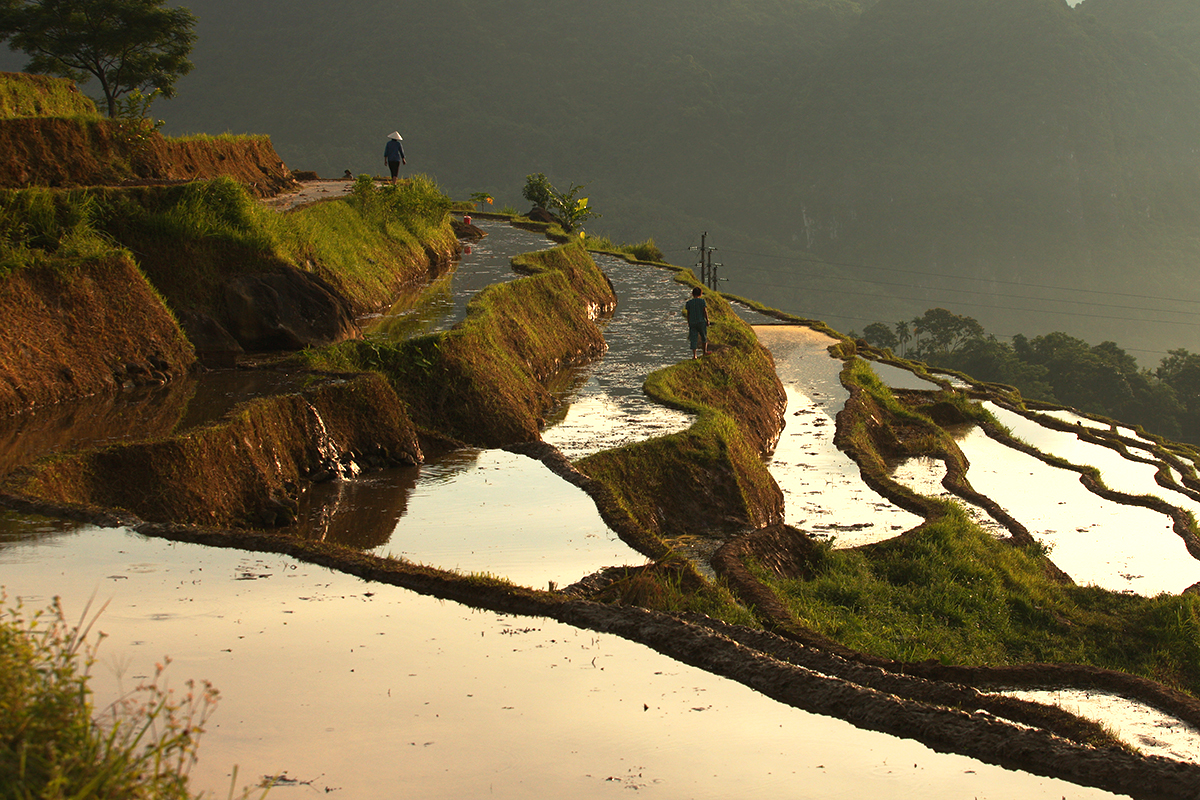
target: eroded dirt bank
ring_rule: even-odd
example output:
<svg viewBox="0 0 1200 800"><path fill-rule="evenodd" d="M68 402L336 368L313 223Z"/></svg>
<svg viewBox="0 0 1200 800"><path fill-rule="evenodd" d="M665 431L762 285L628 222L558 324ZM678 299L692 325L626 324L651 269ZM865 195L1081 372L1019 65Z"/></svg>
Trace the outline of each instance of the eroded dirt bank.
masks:
<svg viewBox="0 0 1200 800"><path fill-rule="evenodd" d="M4 319L4 335L0 337L0 415L8 415L22 409L102 392L113 392L136 385L160 384L186 373L195 360L194 349L141 272L127 255L117 253L64 266L51 263L12 273L0 283L0 319Z"/></svg>
<svg viewBox="0 0 1200 800"><path fill-rule="evenodd" d="M268 197L296 184L267 137L202 137L194 139L169 139L156 132L143 135L132 133L119 122L101 119L23 117L0 120L0 187L19 188L31 186L74 187L187 181L229 176L260 197Z"/></svg>
<svg viewBox="0 0 1200 800"><path fill-rule="evenodd" d="M17 473L8 480L9 490L50 503L129 512L150 521L269 528L293 523L300 494L313 483L382 467L421 463L422 455L416 431L391 387L378 375L312 377L315 386L301 393L264 398L245 404L227 420L162 440L114 446L64 456Z"/></svg>

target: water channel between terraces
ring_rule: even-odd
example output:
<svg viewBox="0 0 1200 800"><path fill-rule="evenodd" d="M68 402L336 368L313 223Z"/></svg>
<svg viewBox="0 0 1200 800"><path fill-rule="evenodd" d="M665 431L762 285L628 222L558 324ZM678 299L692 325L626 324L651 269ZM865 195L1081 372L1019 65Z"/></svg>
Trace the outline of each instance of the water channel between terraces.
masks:
<svg viewBox="0 0 1200 800"><path fill-rule="evenodd" d="M394 796L609 796L617 787L653 791L664 797L1102 797L1107 793L999 768L781 705L734 682L679 664L638 644L549 621L485 613L291 560L154 540L128 532L9 514L0 517L0 584L34 608L58 594L71 618L107 603L98 627L109 634L93 682L99 698L111 698L148 675L164 654L172 656L171 679L210 678L224 693L195 771L196 788L224 793L231 764L240 764L242 781L285 775L271 796L326 791L348 799ZM565 584L603 565L641 561L604 526L587 498L531 459L495 451L464 451L428 465L324 486L308 500L303 534L447 568L495 573L529 585ZM572 457L690 425L687 416L649 404L639 390L645 375L688 354L677 312L687 294L666 271L600 258L622 302L605 327L610 349L602 360L576 374L544 436ZM832 446L833 417L845 399L825 337L800 327L763 326L756 329L776 358L788 395L788 426L771 466L788 498L788 521L847 545L892 536L916 522L860 484L854 464ZM491 236L465 256L448 285L434 287L435 297L404 298L374 326L370 335L399 336L443 328L481 285L510 278L507 256L544 245L542 238L516 231L508 254ZM461 295L452 282L471 270L475 253L505 262L494 278ZM95 423L75 446L120 436ZM108 419L153 418L143 405L132 403ZM184 410L164 432L205 415ZM63 446L61 437L38 437L45 451ZM224 401L246 396L243 388L229 388Z"/></svg>

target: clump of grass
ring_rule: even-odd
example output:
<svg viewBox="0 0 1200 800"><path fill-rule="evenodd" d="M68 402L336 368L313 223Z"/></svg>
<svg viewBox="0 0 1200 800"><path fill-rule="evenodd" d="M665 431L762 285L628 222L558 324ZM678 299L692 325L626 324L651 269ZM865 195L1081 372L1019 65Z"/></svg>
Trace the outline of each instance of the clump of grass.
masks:
<svg viewBox="0 0 1200 800"><path fill-rule="evenodd" d="M70 626L57 600L47 609L28 616L19 604L7 607L0 617L0 738L0 798L52 800L83 798L90 800L168 800L190 798L187 775L196 758L200 735L216 704L217 692L211 685L188 682L186 697L177 698L160 684L166 662L157 666L154 678L99 713L93 708L88 677L98 644L88 640L92 623Z"/></svg>
<svg viewBox="0 0 1200 800"><path fill-rule="evenodd" d="M639 261L654 262L665 262L665 255L651 237L641 242L629 245L625 245L622 249L627 252Z"/></svg>
<svg viewBox="0 0 1200 800"><path fill-rule="evenodd" d="M739 603L723 582L710 583L700 578L686 562L672 558L639 568L628 570L627 574L613 583L600 593L600 600L639 607L671 614L692 613L699 614L731 624L760 628L759 622L751 611Z"/></svg>
<svg viewBox="0 0 1200 800"><path fill-rule="evenodd" d="M39 117L64 117L82 119L99 119L100 115L93 101L80 93L72 80L22 73L0 73L0 118Z"/></svg>
<svg viewBox="0 0 1200 800"><path fill-rule="evenodd" d="M96 199L86 191L64 192L40 188L0 191L0 275L50 260L61 265L76 259L94 258L110 254L119 249L95 224L99 209Z"/></svg>
<svg viewBox="0 0 1200 800"><path fill-rule="evenodd" d="M1200 597L1163 595L1151 598L1113 592L1092 586L1063 585L1046 576L1040 548L1021 548L999 541L972 523L955 503L945 503L944 513L912 534L862 549L831 551L813 565L812 579L782 580L756 569L758 576L781 594L796 620L851 648L879 656L907 661L936 659L944 663L1004 665L1031 662L1083 663L1139 674L1195 694L1200 691Z"/></svg>
<svg viewBox="0 0 1200 800"><path fill-rule="evenodd" d="M665 255L656 245L653 239L647 239L642 242L633 244L615 244L610 237L589 234L585 234L583 244L589 250L628 256L634 260L644 262L665 263Z"/></svg>

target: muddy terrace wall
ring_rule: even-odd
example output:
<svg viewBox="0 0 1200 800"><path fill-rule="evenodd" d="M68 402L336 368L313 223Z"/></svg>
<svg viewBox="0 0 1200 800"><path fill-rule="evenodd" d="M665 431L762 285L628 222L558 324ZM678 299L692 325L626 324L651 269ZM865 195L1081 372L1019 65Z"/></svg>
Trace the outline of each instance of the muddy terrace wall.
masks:
<svg viewBox="0 0 1200 800"><path fill-rule="evenodd" d="M177 182L228 176L246 186L257 197L271 196L296 183L267 136L201 137L190 139L169 139L156 132L138 136L126 123L103 119L27 117L0 119L0 188L22 188L30 186L67 187Z"/></svg>
<svg viewBox="0 0 1200 800"><path fill-rule="evenodd" d="M539 440L541 423L553 400L544 383L566 367L591 361L604 350L604 339L595 320L618 302L611 287L588 253L576 243L515 258L513 266L527 277L486 288L468 305L467 318L452 330L389 347L366 341L348 342L315 356L316 365L334 368L378 369L389 378L420 428L469 444L488 447Z"/></svg>
<svg viewBox="0 0 1200 800"><path fill-rule="evenodd" d="M315 480L327 480L342 472L421 462L422 456L416 432L391 388L377 375L361 375L346 383L345 376L327 376L319 386L298 394L254 400L241 407L230 419L174 438L131 445L120 445L54 459L9 479L10 490L50 503L123 510L149 521L245 527L270 527L292 523L301 490Z"/></svg>
<svg viewBox="0 0 1200 800"><path fill-rule="evenodd" d="M0 341L0 414L10 415L24 408L102 392L114 392L131 385L164 382L187 372L194 360L193 349L158 296L127 254L114 252L104 257L66 263L51 261L12 273L0 281L0 319L5 320Z"/></svg>

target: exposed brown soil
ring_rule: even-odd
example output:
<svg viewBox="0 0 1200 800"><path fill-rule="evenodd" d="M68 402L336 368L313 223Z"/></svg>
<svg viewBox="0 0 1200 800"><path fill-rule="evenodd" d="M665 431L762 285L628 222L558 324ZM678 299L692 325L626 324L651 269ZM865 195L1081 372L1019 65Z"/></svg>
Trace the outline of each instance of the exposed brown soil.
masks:
<svg viewBox="0 0 1200 800"><path fill-rule="evenodd" d="M67 187L172 183L228 176L248 187L256 196L269 197L295 185L291 175L266 136L187 140L168 139L155 132L143 138L127 135L119 121L66 118L0 118L0 187L21 188L32 186Z"/></svg>
<svg viewBox="0 0 1200 800"><path fill-rule="evenodd" d="M160 384L187 372L195 360L194 353L177 324L128 256L115 255L80 264L65 272L51 265L20 270L0 282L0 318L3 322L3 334L0 338L0 414L10 414L28 407L101 392L112 392L137 385Z"/></svg>
<svg viewBox="0 0 1200 800"><path fill-rule="evenodd" d="M332 480L348 470L420 463L422 455L415 430L391 388L378 374L357 376L332 376L306 392L260 399L246 404L228 420L167 439L113 446L66 455L31 470L18 471L7 479L8 490L48 502L97 509L122 509L149 521L268 528L292 523L300 494L314 481Z"/></svg>

